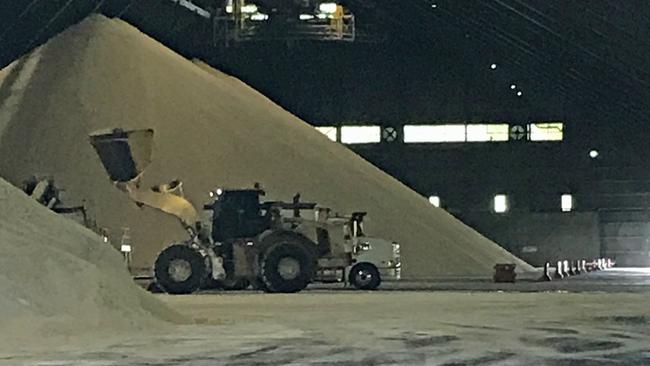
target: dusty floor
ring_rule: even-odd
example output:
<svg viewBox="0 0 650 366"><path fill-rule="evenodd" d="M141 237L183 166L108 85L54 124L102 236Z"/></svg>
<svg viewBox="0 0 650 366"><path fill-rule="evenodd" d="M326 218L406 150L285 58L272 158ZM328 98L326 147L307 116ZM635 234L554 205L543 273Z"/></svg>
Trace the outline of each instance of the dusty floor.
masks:
<svg viewBox="0 0 650 366"><path fill-rule="evenodd" d="M293 295L271 295L252 292L221 294L212 293L190 296L159 296L168 304L198 321L210 325L178 327L168 333L112 340L96 346L70 344L62 351L10 356L0 360L5 365L338 365L650 365L650 272L610 270L550 284L524 283L498 286L486 283L403 284L375 292L358 292L339 289L316 289ZM454 286L461 291L450 291Z"/></svg>

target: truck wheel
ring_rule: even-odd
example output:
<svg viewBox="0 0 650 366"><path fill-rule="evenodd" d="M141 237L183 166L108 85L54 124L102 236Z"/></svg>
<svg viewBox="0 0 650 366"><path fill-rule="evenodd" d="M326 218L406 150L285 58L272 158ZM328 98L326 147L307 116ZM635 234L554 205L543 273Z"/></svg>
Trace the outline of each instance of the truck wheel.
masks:
<svg viewBox="0 0 650 366"><path fill-rule="evenodd" d="M266 292L293 293L298 292L304 289L312 281L316 269L317 259L315 253L306 246L310 244L305 242L299 238L288 236L282 236L273 239L279 241L268 247L263 254L260 268L261 278Z"/></svg>
<svg viewBox="0 0 650 366"><path fill-rule="evenodd" d="M355 288L365 290L375 290L380 285L381 281L380 275L378 269L374 265L367 263L361 263L354 266L351 270L349 276L350 282Z"/></svg>
<svg viewBox="0 0 650 366"><path fill-rule="evenodd" d="M197 251L185 245L177 244L167 248L160 253L156 261L154 268L156 283L166 292L172 294L188 294L197 291L205 282L208 273L203 256Z"/></svg>

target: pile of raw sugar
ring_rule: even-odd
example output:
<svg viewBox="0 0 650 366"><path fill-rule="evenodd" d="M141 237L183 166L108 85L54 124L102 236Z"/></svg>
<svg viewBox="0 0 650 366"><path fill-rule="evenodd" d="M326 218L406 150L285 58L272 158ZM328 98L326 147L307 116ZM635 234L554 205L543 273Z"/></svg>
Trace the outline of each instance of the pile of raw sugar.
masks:
<svg viewBox="0 0 650 366"><path fill-rule="evenodd" d="M70 220L53 213L5 181L0 178L0 330L0 351L18 347L42 345L55 338L70 337L92 337L96 339L104 336L137 331L156 331L166 326L165 320L177 322L181 317L134 284L127 271L120 253L106 243L96 234Z"/></svg>
<svg viewBox="0 0 650 366"><path fill-rule="evenodd" d="M155 131L154 157L141 182L146 187L178 179L183 180L185 193L198 208L209 199L208 192L216 187L250 187L258 181L266 188L268 200L288 200L299 191L303 200L317 202L338 212L368 211L367 232L402 244L404 277L421 279L454 276L491 276L495 262L515 262L523 272L532 268L441 209L435 208L424 198L338 143L332 142L309 125L238 80L206 67L197 65L175 53L123 21L92 16L72 27L0 72L0 175L15 185L34 174L49 174L76 201L86 200L94 220L108 231L111 241L118 243L124 227L129 227L134 246L134 265L144 269L150 268L158 252L173 241L185 238L185 233L175 219L152 209L138 207L112 185L88 141L89 132L110 128L136 129L151 128Z"/></svg>

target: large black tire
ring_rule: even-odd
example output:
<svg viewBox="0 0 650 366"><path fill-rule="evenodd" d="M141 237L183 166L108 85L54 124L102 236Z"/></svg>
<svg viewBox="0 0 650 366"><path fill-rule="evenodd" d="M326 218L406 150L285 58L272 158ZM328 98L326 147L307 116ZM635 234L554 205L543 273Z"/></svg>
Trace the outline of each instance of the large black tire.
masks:
<svg viewBox="0 0 650 366"><path fill-rule="evenodd" d="M301 291L311 283L314 277L317 266L317 257L311 243L304 239L296 235L281 235L265 239L265 249L261 255L260 272L260 277L264 290L268 292L281 293L293 293Z"/></svg>
<svg viewBox="0 0 650 366"><path fill-rule="evenodd" d="M355 288L363 290L374 290L378 288L381 282L380 274L378 270L374 265L367 263L361 263L356 265L350 270L349 277L349 281Z"/></svg>
<svg viewBox="0 0 650 366"><path fill-rule="evenodd" d="M172 294L189 294L198 290L206 281L208 273L204 257L197 251L186 245L176 244L167 248L160 253L155 263L154 270L157 285L166 292Z"/></svg>

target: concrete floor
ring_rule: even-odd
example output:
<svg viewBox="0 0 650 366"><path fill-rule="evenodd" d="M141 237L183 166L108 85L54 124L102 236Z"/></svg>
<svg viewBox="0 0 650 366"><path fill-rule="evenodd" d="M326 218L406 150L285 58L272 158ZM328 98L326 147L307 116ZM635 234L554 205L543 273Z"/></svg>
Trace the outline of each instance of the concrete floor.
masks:
<svg viewBox="0 0 650 366"><path fill-rule="evenodd" d="M361 292L322 286L295 295L275 295L252 292L226 293L210 293L188 296L159 295L162 300L203 325L175 327L167 334L153 334L129 337L93 347L69 345L62 351L10 356L0 360L0 364L21 365L334 365L342 366L393 365L650 365L650 271L613 269L549 283L522 282L515 284L496 285L485 281L458 281L388 284L383 291Z"/></svg>

